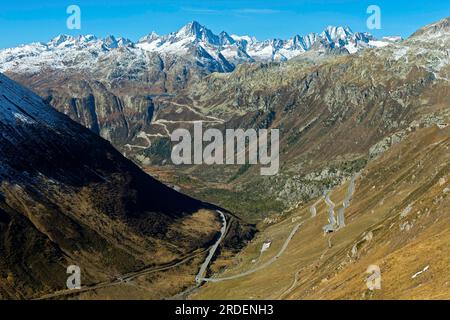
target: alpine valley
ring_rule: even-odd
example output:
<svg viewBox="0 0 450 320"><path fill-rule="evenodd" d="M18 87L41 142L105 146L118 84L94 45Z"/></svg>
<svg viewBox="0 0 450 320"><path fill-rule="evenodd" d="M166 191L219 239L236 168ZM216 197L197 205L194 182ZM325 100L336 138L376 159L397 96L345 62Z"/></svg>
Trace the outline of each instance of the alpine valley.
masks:
<svg viewBox="0 0 450 320"><path fill-rule="evenodd" d="M328 27L322 32L289 38L260 41L253 37L214 32L194 21L164 36L153 32L134 42L126 38L60 35L46 43L32 43L0 51L0 181L0 298L153 299L169 298L216 299L450 299L449 251L450 247L450 17L421 28L404 40L395 36L377 39L367 32L354 32L348 27ZM193 132L195 123L201 121L204 128L229 129L280 129L280 172L272 176L260 175L260 165L173 165L171 133L180 127ZM82 266L83 281L81 290L65 290L66 266L73 264ZM371 265L381 269L382 287L375 291L365 284Z"/></svg>

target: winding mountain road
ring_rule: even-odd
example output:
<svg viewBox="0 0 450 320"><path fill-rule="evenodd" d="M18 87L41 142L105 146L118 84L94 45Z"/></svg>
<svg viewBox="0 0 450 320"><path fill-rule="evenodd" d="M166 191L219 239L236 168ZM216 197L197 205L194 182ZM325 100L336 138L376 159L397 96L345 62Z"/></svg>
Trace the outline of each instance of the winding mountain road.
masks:
<svg viewBox="0 0 450 320"><path fill-rule="evenodd" d="M225 215L220 211L216 210L220 215L222 219L222 226L221 231L220 229L221 234L219 238L216 242L210 249L209 253L201 267L195 279L196 283L201 283L211 260L213 257L218 247L225 236L225 235L227 228L227 223Z"/></svg>
<svg viewBox="0 0 450 320"><path fill-rule="evenodd" d="M37 297L34 300L41 300L59 298L64 296L82 293L86 292L130 282L132 280L143 275L169 270L185 263L195 257L206 252L208 250L202 250L193 253L176 261L169 264L156 267L151 267L118 276L113 280L103 282L82 287L81 289L67 289ZM227 229L227 223L225 215L218 210L217 211L221 216L223 223L221 230L221 236L213 246L209 249L209 253L198 274L203 276L218 246L224 237Z"/></svg>
<svg viewBox="0 0 450 320"><path fill-rule="evenodd" d="M328 219L329 223L323 227L323 230L326 232L334 231L335 229L336 222L334 209L335 205L331 199L329 198L330 194L330 192L327 192L325 196L325 201L328 206Z"/></svg>
<svg viewBox="0 0 450 320"><path fill-rule="evenodd" d="M360 173L356 173L352 178L349 185L348 191L346 197L343 202L343 204L344 208L348 208L350 204L350 201L354 193L355 189L355 185L356 179L362 174Z"/></svg>
<svg viewBox="0 0 450 320"><path fill-rule="evenodd" d="M323 197L320 197L310 208L311 217L315 217L317 214L316 206L320 203L321 200L322 202Z"/></svg>
<svg viewBox="0 0 450 320"><path fill-rule="evenodd" d="M198 280L209 282L217 282L231 280L243 277L251 274L261 270L267 267L277 260L284 252L287 248L287 247L299 228L303 223L303 222L296 225L291 232L280 250L277 254L269 260L263 264L255 268L236 275L220 278L202 278Z"/></svg>
<svg viewBox="0 0 450 320"><path fill-rule="evenodd" d="M341 207L338 212L338 227L341 228L345 226L345 218L344 214L346 209L350 206L350 202L353 196L355 189L355 184L356 180L360 175L362 173L356 173L351 179L347 192L346 196L343 202Z"/></svg>
<svg viewBox="0 0 450 320"><path fill-rule="evenodd" d="M338 211L337 220L336 222L335 215L334 211L335 205L329 197L330 193L329 191L325 197L325 201L328 206L328 218L329 224L325 225L323 228L325 232L331 231L335 231L337 228L341 228L345 226L345 218L344 214L346 209L350 206L350 202L354 193L355 189L355 185L356 179L361 175L361 171L352 176L347 191L347 193L343 201L342 206Z"/></svg>
<svg viewBox="0 0 450 320"><path fill-rule="evenodd" d="M34 300L44 300L49 299L60 298L64 296L82 293L99 289L113 286L125 283L127 283L132 280L143 275L164 271L174 268L185 263L198 255L202 254L207 250L203 251L196 252L185 257L178 261L169 264L164 266L146 268L139 271L133 272L126 274L118 276L113 280L103 282L91 285L85 286L80 289L67 289L34 298Z"/></svg>
<svg viewBox="0 0 450 320"><path fill-rule="evenodd" d="M287 288L282 294L281 292L280 298L282 298L289 294L296 286L297 283L299 279L300 270L294 273L294 278L292 283L289 288Z"/></svg>

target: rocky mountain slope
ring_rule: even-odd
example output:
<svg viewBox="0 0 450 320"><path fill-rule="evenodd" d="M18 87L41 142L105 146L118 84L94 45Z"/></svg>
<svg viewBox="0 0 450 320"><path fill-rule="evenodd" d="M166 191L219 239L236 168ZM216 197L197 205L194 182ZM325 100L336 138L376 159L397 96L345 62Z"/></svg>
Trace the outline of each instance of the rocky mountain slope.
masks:
<svg viewBox="0 0 450 320"><path fill-rule="evenodd" d="M125 158L107 142L43 102L41 98L0 73L0 291L0 298L28 298L65 288L67 276L66 269L71 263L81 267L83 285L110 279L116 275L140 269L144 267L170 263L188 255L199 249L206 249L221 227L216 213L207 209L207 205L177 192L144 173L134 164Z"/></svg>
<svg viewBox="0 0 450 320"><path fill-rule="evenodd" d="M120 76L120 82L97 80L86 74L55 75L54 71L32 74L9 72L15 79L33 88L53 106L112 142L119 150L171 184L179 186L185 191L226 207L243 215L257 219L294 207L336 185L366 164L370 158L386 149L392 142L402 138L410 127L446 122L448 117L448 56L449 38L445 20L424 28L426 36L421 35L421 31L404 41L370 47L351 55L336 55L348 45L336 40L346 38L351 32L345 28L329 28L318 38L333 39L334 44L324 48L329 54L320 55L320 50L313 49L322 41L312 44L310 50L287 61L240 64L233 72L204 75L170 93L151 94L152 89L146 79L153 79L151 86L158 84L159 75L141 78L141 72L128 65L110 63L104 64L104 70L111 70L111 66L120 66L113 74ZM279 128L281 132L281 173L273 177L260 177L258 168L250 166L205 166L187 167L171 166L169 133L180 127L191 128L193 120L202 120L206 126L220 128ZM217 37L199 24L191 23L177 32L161 37L151 34L140 42L154 45L151 50L169 50L172 46L193 47L233 42L224 35ZM128 54L134 50L119 48L110 52ZM236 41L252 41L246 37L229 36ZM178 55L174 66L186 66Z"/></svg>
<svg viewBox="0 0 450 320"><path fill-rule="evenodd" d="M434 126L426 128L417 128L406 138L369 163L356 177L353 193L349 192L350 179L330 191L327 199L319 197L285 214L279 221L268 226L260 225L261 233L238 256L219 258L212 268L211 278L217 282L209 282L199 291L192 295L192 299L361 299L450 299L449 247L450 215L450 126ZM335 204L335 214L344 208L345 224L331 233L325 233L323 228L328 222L329 201ZM283 253L273 263L268 264L277 254L294 228L300 225ZM374 270L378 270L379 287L370 277L374 276ZM269 240L271 245L263 251L264 244ZM350 199L345 209L342 201L346 199Z"/></svg>
<svg viewBox="0 0 450 320"><path fill-rule="evenodd" d="M260 177L258 166L194 166L184 171L194 185L192 191L201 193L201 186L210 183L216 190L205 190L204 197L235 210L250 211L263 218L268 213L294 207L311 198L318 196L362 168L369 160L406 136L411 128L449 122L450 110L448 102L450 61L449 57L450 31L446 25L448 18L422 30L430 30L423 36L421 31L402 42L381 48L369 49L354 55L331 57L312 64L307 58L297 58L284 63L272 63L260 65L242 65L230 74L213 74L182 91L175 97L166 97L155 100L155 104L164 105L165 113L159 112L156 117L160 122L184 106L194 108L205 116L219 118L219 124L211 120L204 125L220 128L279 128L281 169L278 175L271 177ZM157 163L158 159L151 156L155 153L165 154L164 150L154 148L149 151L136 151ZM179 124L166 122L165 126L170 133ZM174 180L188 187L185 176ZM161 137L151 137L156 144ZM179 173L180 169L168 168Z"/></svg>
<svg viewBox="0 0 450 320"><path fill-rule="evenodd" d="M299 179L299 185L290 184L285 195L293 198L302 185L316 181L324 181L325 185L317 195L304 200L284 212L262 220L258 226L261 232L239 255L218 257L203 288L191 295L192 299L343 299L450 299L449 254L450 155L449 72L449 17L419 30L401 45L362 53L361 58L372 62L368 69L364 68L358 57L325 62L322 66L313 68L316 78L312 79L299 97L308 97L309 88L316 86L326 96L323 100L316 96L317 105L310 100L308 106L326 105L321 111L326 120L331 107L337 118L331 123L334 133L328 133L324 122L320 127L312 120L298 127L303 137L316 140L317 151L301 142L297 144L300 152L308 152L318 165L315 173ZM359 154L364 161L345 173L343 169L330 169L329 164ZM328 82L332 94L321 84L320 74L333 73L334 87ZM292 168L297 161L292 150L286 154L287 169ZM304 161L301 167L297 167L299 176L308 172L308 162ZM265 91L270 92L270 86L257 70ZM228 111L220 100L216 100L218 110ZM320 130L320 134L310 136L307 131ZM352 82L355 92L349 92ZM360 128L360 123L365 123L366 129ZM277 190L272 180L271 190ZM338 179L339 171L344 176Z"/></svg>
<svg viewBox="0 0 450 320"><path fill-rule="evenodd" d="M237 256L221 250L207 277L232 277L269 262L267 270L251 273L248 278L212 283L191 295L195 298L448 298L448 161L450 110L450 31L448 18L422 28L404 41L380 45L348 55L348 42L331 45L318 40L305 52L287 60L280 58L288 42L268 42L266 47L279 48L276 54L264 56L263 62L239 64L228 71L224 52L217 52L213 59L202 60L214 45L246 48L237 54L239 61L256 61L258 57L251 48L264 53L264 45L246 37L215 35L195 23L164 37L151 34L135 45L124 39L62 38L54 43L70 53L59 68L32 70L9 67L8 74L37 91L49 105L5 77L0 78L1 135L0 140L0 253L9 259L0 260L0 293L2 297L28 297L62 288L66 280L65 265L74 263L88 266L87 282L94 283L153 264L166 264L200 252L211 242L220 227L215 215L204 209L205 205L158 183L127 160L107 142L51 109L51 105L106 139L151 174L189 194L224 207L251 221L259 221L260 236ZM280 173L275 176L260 176L259 166L233 165L171 166L169 133L180 127L191 129L193 120L202 120L206 128L280 128ZM135 286L155 283L173 293L172 285L183 277L182 285L191 283L199 260L168 273L174 282L159 279L162 273L146 275ZM372 263L381 267L383 291L369 291L365 285L366 268ZM85 61L96 61L89 72L65 72ZM348 29L328 28L324 39L346 36ZM328 229L332 202L340 220L337 228ZM15 59L29 59L19 49L3 61L2 68ZM238 227L233 226L230 242L241 243ZM268 251L259 250L266 240L272 241ZM356 191L349 196L350 181L356 181ZM171 54L172 50L182 47L183 55ZM130 284L120 284L126 290L138 290ZM107 297L118 297L114 287ZM301 48L307 39L296 39ZM74 45L85 49L72 51ZM38 54L44 63L46 54ZM89 290L87 298L96 296Z"/></svg>

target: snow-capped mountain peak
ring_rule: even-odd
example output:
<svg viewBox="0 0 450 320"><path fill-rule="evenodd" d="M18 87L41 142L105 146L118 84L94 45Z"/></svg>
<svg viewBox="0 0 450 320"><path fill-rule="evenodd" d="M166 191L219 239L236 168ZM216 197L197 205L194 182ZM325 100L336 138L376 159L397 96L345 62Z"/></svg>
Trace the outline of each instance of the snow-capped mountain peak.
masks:
<svg viewBox="0 0 450 320"><path fill-rule="evenodd" d="M62 44L66 42L71 42L75 40L74 37L67 35L58 35L58 36L49 41L49 43L48 44L54 47L57 47Z"/></svg>
<svg viewBox="0 0 450 320"><path fill-rule="evenodd" d="M191 37L189 36L201 37L202 31L209 30L196 21L193 21L188 23L181 28L176 32L176 35L180 37Z"/></svg>
<svg viewBox="0 0 450 320"><path fill-rule="evenodd" d="M144 59L145 61L137 62L140 66L146 65L146 53L150 52L162 56L181 56L187 59L198 61L199 65L206 66L215 71L232 71L237 64L246 62L263 61L282 61L287 60L311 50L320 50L324 53L326 48L341 48L341 52L355 53L362 48L384 46L391 41L377 41L368 33L353 32L349 27L335 26L328 26L322 33L311 33L304 36L296 35L289 39L274 39L259 41L255 37L231 35L224 31L216 34L196 21L191 21L176 31L163 36L153 32L145 36L135 43L128 39L111 35L101 39L89 34L80 36L60 35L54 38L47 43L34 43L9 49L0 50L0 72L11 70L15 72L37 72L43 68L58 69L65 69L69 68L84 69L94 67L99 60L104 61L103 55L111 55L112 59L117 62L121 55L114 52L118 49L126 47L128 52L127 59Z"/></svg>
<svg viewBox="0 0 450 320"><path fill-rule="evenodd" d="M230 37L236 41L244 42L242 41L244 41L248 43L253 43L257 42L257 41L256 37L251 37L247 35L241 36L234 34L233 33Z"/></svg>
<svg viewBox="0 0 450 320"><path fill-rule="evenodd" d="M223 45L231 45L237 42L236 41L236 40L226 32L224 31L222 31L219 35L219 40L222 46Z"/></svg>
<svg viewBox="0 0 450 320"><path fill-rule="evenodd" d="M84 43L97 40L97 37L95 35L89 34L87 35L81 35L77 37L77 39L79 42L83 42Z"/></svg>
<svg viewBox="0 0 450 320"><path fill-rule="evenodd" d="M138 43L144 42L148 42L148 43L158 39L161 37L155 32L153 30L151 33L139 39Z"/></svg>
<svg viewBox="0 0 450 320"><path fill-rule="evenodd" d="M194 36L198 38L201 37L202 31L204 32L206 28L198 23L197 21L193 21L188 23L181 28L175 34L179 37L187 37Z"/></svg>
<svg viewBox="0 0 450 320"><path fill-rule="evenodd" d="M132 46L135 44L130 40L122 37L116 38L112 35L109 35L101 41L105 48L109 49L113 49L121 47L125 47Z"/></svg>
<svg viewBox="0 0 450 320"><path fill-rule="evenodd" d="M105 45L109 47L110 48L117 48L119 45L118 40L112 35L108 35L104 40Z"/></svg>
<svg viewBox="0 0 450 320"><path fill-rule="evenodd" d="M196 21L192 21L184 26L171 37L170 35L169 38L179 39L183 40L184 39L189 38L195 41L202 41L209 44L216 45L220 45L219 37L210 30Z"/></svg>
<svg viewBox="0 0 450 320"><path fill-rule="evenodd" d="M321 33L321 37L329 41L330 42L335 42L338 40L344 40L352 36L353 34L352 30L348 27L336 26L329 26Z"/></svg>

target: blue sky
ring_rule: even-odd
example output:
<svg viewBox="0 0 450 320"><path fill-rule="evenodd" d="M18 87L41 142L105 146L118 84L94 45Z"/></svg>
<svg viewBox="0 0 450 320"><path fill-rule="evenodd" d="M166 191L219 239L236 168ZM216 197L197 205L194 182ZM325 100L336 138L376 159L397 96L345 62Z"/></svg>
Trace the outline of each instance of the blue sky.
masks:
<svg viewBox="0 0 450 320"><path fill-rule="evenodd" d="M0 0L0 48L10 47L35 41L47 41L59 34L94 34L101 37L111 34L136 40L152 31L162 34L177 30L189 21L196 20L217 33L224 30L230 33L255 35L258 39L279 38L288 38L296 34L304 35L310 32L320 32L328 25L348 25L355 31L368 31L376 36L395 35L407 36L422 26L450 15L450 0L423 1L405 0L268 0L264 1L250 0L192 0L188 1L176 0L100 0L96 1L80 0L24 0L16 1ZM66 28L66 8L73 3L81 8L81 30L75 32ZM381 30L368 30L366 24L367 17L366 8L373 3L381 8Z"/></svg>

